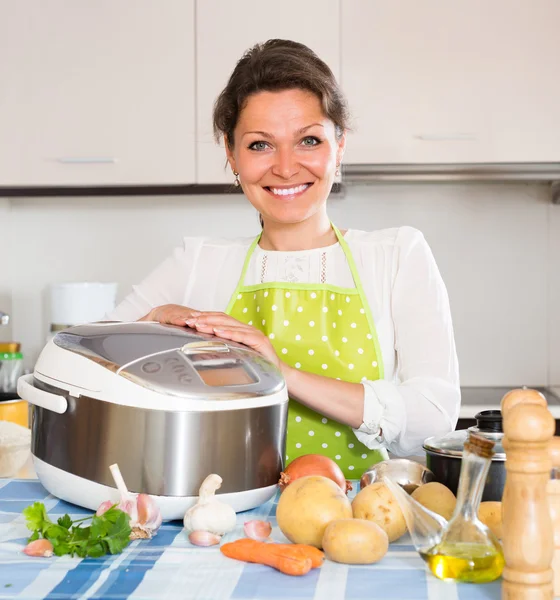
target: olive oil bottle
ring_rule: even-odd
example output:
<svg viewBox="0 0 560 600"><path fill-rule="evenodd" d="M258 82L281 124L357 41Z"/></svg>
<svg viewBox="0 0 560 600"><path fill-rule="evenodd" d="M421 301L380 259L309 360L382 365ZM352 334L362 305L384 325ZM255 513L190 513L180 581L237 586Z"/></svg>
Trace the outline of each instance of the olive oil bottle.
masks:
<svg viewBox="0 0 560 600"><path fill-rule="evenodd" d="M493 581L501 575L504 565L504 559L501 548L491 548L483 544L457 543L453 544L440 544L429 551L419 553L427 563L431 571L439 578L443 580L453 580L461 582L482 583Z"/></svg>
<svg viewBox="0 0 560 600"><path fill-rule="evenodd" d="M500 543L494 535L478 518L478 511L486 478L493 453L494 442L471 432L467 441L465 442L455 511L443 532L441 539L435 546L420 552L433 574L443 580L453 580L462 582L483 583L492 581L500 577L504 566L504 558Z"/></svg>

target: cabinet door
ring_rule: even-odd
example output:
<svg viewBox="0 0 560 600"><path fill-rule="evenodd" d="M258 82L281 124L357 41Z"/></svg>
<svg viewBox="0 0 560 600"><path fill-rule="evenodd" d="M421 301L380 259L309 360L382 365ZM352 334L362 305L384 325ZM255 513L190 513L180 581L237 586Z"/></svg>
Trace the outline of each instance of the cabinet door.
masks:
<svg viewBox="0 0 560 600"><path fill-rule="evenodd" d="M179 184L194 182L194 0L98 0L94 2L59 0L25 0L16 2L0 0L0 185L10 186Z"/></svg>
<svg viewBox="0 0 560 600"><path fill-rule="evenodd" d="M354 133L349 137L345 161L351 163L417 163L558 161L560 154L560 78L558 74L560 55L560 2L556 0L491 0L422 0L343 0L341 7L342 20L341 57L342 82L354 117Z"/></svg>
<svg viewBox="0 0 560 600"><path fill-rule="evenodd" d="M339 73L339 0L287 0L277 3L267 0L239 0L235 2L220 0L197 0L196 16L197 65L197 182L202 183L233 183L233 176L230 170L225 168L225 153L222 143L218 146L213 139L212 126L212 116L213 104L225 85L236 63L245 51L254 44L273 38L289 39L306 44L328 64L338 79Z"/></svg>

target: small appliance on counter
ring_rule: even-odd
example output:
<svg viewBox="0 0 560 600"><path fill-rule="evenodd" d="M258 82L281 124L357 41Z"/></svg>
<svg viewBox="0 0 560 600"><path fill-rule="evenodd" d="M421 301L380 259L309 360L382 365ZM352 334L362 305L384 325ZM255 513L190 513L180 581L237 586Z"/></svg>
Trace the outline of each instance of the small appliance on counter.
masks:
<svg viewBox="0 0 560 600"><path fill-rule="evenodd" d="M117 463L130 491L147 493L156 497L164 519L180 519L196 499L201 482L212 472L223 478L220 497L238 512L256 507L274 495L283 466L288 398L285 382L279 370L269 361L245 346L186 328L150 322L104 323L75 326L56 334L40 354L33 373L18 380L18 394L33 404L32 435L32 455L37 476L47 490L62 499L95 511L104 500L120 500L109 467Z"/></svg>
<svg viewBox="0 0 560 600"><path fill-rule="evenodd" d="M48 340L59 331L63 330L71 326L90 323L103 320L106 314L115 308L117 289L117 283L95 282L69 282L52 284L49 289L49 322L50 332Z"/></svg>

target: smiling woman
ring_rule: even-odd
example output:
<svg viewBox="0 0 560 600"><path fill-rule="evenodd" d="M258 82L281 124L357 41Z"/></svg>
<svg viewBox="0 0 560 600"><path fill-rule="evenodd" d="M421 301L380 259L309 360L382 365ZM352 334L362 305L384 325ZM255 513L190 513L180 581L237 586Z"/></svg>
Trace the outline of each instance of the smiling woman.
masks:
<svg viewBox="0 0 560 600"><path fill-rule="evenodd" d="M273 211L268 220L275 221L274 214L282 222L291 218L299 222L312 215L326 200L331 189L335 173L342 161L348 117L346 102L329 67L310 50L301 44L285 40L271 40L265 44L255 46L241 58L216 103L214 113L214 130L217 141L224 138L228 160L234 174L241 179L243 189L249 200L260 212L263 226L267 208ZM286 199L287 203L264 203L266 196L263 191ZM302 196L295 207L291 201ZM266 237L262 243L266 248Z"/></svg>
<svg viewBox="0 0 560 600"><path fill-rule="evenodd" d="M235 181L261 216L262 232L254 239L230 239L188 238L107 317L112 320L151 320L185 326L248 345L278 366L286 381L290 397L287 439L287 461L311 452L335 459L348 479L387 456L387 449L400 456L420 452L424 438L452 431L457 421L460 401L459 376L450 309L446 290L429 247L420 231L407 227L371 231L340 230L328 219L327 200L344 155L348 115L343 95L329 67L306 46L289 40L272 40L249 49L239 61L214 107L214 129L218 140L224 139L227 159Z"/></svg>
<svg viewBox="0 0 560 600"><path fill-rule="evenodd" d="M290 89L276 92L261 92L248 98L235 128L233 141L226 138L226 152L232 170L238 173L243 190L251 203L261 214L263 222L269 222L269 227L263 227L267 234L261 245L274 250L267 239L272 227L300 223L311 219L318 220L325 219L326 214L321 212L333 183L336 166L341 162L345 139L344 134L337 136L334 123L323 114L320 102L316 95L307 91Z"/></svg>

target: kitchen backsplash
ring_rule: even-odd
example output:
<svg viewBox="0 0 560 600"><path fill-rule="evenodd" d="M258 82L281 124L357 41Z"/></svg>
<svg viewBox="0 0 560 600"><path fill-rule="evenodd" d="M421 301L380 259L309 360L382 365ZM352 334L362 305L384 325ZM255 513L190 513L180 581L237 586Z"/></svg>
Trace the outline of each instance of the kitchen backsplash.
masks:
<svg viewBox="0 0 560 600"><path fill-rule="evenodd" d="M0 311L7 312L10 314L12 297L11 278L12 265L17 259L17 250L11 246L12 242L12 231L10 213L10 202L8 199L0 198L0 243L2 247L2 257L0 271ZM4 341L11 332L11 327L0 327L0 341Z"/></svg>
<svg viewBox="0 0 560 600"><path fill-rule="evenodd" d="M520 184L387 184L367 186L351 186L330 200L330 216L339 226L370 230L409 224L422 230L436 257L450 296L463 385L560 385L560 206L551 205L546 185ZM0 199L0 232L5 258L0 279L0 308L11 312L12 328L0 332L0 340L10 337L20 342L31 368L47 336L46 291L49 283L69 281L118 281L120 299L174 249L185 235L233 236L257 234L258 216L242 195L217 196L76 198L36 198Z"/></svg>

